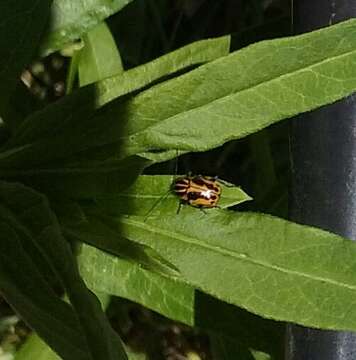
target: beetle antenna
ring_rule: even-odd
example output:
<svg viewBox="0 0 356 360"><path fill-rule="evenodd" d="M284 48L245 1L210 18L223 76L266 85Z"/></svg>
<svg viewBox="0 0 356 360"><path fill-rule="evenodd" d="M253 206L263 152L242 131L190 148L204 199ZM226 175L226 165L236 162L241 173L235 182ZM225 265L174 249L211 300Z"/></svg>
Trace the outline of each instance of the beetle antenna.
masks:
<svg viewBox="0 0 356 360"><path fill-rule="evenodd" d="M176 149L176 158L175 167L174 178L176 178L178 173L178 163L179 151L180 150Z"/></svg>
<svg viewBox="0 0 356 360"><path fill-rule="evenodd" d="M144 222L146 222L146 220L147 220L149 216L152 212L162 201L166 199L171 191L171 189L169 189L166 193L166 194L160 197L153 205L149 210L145 216L144 218Z"/></svg>

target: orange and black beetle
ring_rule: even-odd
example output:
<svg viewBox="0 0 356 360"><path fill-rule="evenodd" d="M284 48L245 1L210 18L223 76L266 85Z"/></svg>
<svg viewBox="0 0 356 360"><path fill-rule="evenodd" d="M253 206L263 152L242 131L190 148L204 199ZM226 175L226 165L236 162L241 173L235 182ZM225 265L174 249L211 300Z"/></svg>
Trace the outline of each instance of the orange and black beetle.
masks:
<svg viewBox="0 0 356 360"><path fill-rule="evenodd" d="M219 185L217 177L212 177L197 175L199 176L189 176L181 177L175 180L172 186L172 190L180 199L182 204L188 204L194 207L203 208L212 208L216 207L221 195L221 186Z"/></svg>

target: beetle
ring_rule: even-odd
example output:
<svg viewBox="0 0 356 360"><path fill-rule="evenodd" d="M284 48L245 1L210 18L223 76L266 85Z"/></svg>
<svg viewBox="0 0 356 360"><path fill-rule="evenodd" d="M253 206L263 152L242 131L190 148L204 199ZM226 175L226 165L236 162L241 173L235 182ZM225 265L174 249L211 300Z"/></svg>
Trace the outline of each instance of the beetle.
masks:
<svg viewBox="0 0 356 360"><path fill-rule="evenodd" d="M180 199L180 204L177 213L179 213L182 204L188 204L194 207L201 208L201 209L218 207L218 203L222 192L221 187L218 181L217 177L213 177L198 175L196 176L190 176L180 177L175 180L172 185L172 190Z"/></svg>

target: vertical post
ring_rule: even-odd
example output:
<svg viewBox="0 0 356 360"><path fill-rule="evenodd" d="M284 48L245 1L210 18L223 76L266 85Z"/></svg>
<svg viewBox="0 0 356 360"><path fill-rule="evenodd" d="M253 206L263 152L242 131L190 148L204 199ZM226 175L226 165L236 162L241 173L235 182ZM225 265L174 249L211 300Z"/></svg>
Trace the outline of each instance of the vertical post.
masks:
<svg viewBox="0 0 356 360"><path fill-rule="evenodd" d="M316 226L355 240L356 236L356 96L352 95L348 98L310 113L301 115L299 119L293 121L291 129L292 189L291 188L290 218L296 222ZM356 333L337 331L325 331L306 328L295 325L287 325L286 342L286 360L356 360ZM295 32L300 33L309 31L322 27L356 16L356 0L295 0L294 19Z"/></svg>

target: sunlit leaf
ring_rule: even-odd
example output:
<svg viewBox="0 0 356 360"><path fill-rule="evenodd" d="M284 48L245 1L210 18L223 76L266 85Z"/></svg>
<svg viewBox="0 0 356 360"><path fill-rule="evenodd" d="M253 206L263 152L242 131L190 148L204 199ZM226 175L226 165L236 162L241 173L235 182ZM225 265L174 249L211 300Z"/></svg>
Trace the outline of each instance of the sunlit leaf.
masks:
<svg viewBox="0 0 356 360"><path fill-rule="evenodd" d="M177 216L163 216L159 218L123 217L118 225L122 234L128 239L153 248L160 255L175 266L185 282L229 303L231 303L268 318L299 323L308 326L330 329L356 330L356 313L353 309L353 301L356 289L355 272L356 244L341 237L318 229L300 225L267 215L251 213L240 213L217 210L212 210L207 214L187 208Z"/></svg>
<svg viewBox="0 0 356 360"><path fill-rule="evenodd" d="M164 76L168 75L188 67L194 65L211 61L228 54L230 46L230 36L226 36L218 38L198 41L171 52L147 63L129 70L120 75L109 78L102 81L97 84L98 97L97 104L102 105L118 97L142 88L150 84Z"/></svg>
<svg viewBox="0 0 356 360"><path fill-rule="evenodd" d="M54 0L51 10L51 30L42 42L42 51L45 55L60 49L74 41L78 40L82 35L94 27L107 17L122 9L122 8L133 0L86 0L82 1L62 0Z"/></svg>
<svg viewBox="0 0 356 360"><path fill-rule="evenodd" d="M102 22L86 34L83 39L84 45L80 53L80 57L78 66L79 76L79 83L81 87L97 81L122 73L123 69L120 55L115 42L108 27L105 22Z"/></svg>
<svg viewBox="0 0 356 360"><path fill-rule="evenodd" d="M116 108L117 114L123 114L128 124L125 150L127 154L143 152L151 159L161 161L175 156L173 150L190 151L204 151L218 146L230 140L240 138L264 128L283 119L336 101L354 92L356 88L356 20L350 20L327 28L298 36L258 43L216 60L188 73L147 90Z"/></svg>
<svg viewBox="0 0 356 360"><path fill-rule="evenodd" d="M179 204L179 198L173 192L171 188L175 177L168 175L156 175L152 176L146 175L141 175L131 187L124 191L107 197L97 197L96 201L98 205L102 207L108 212L112 214L130 214L146 216L157 216L169 213L176 214ZM222 190L222 194L218 204L220 208L227 208L252 199L240 188L224 183L220 183Z"/></svg>

